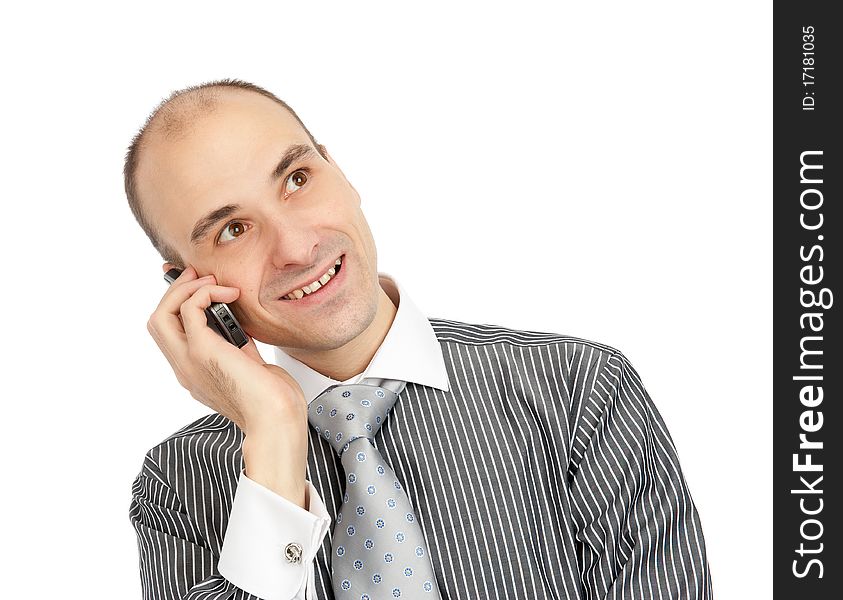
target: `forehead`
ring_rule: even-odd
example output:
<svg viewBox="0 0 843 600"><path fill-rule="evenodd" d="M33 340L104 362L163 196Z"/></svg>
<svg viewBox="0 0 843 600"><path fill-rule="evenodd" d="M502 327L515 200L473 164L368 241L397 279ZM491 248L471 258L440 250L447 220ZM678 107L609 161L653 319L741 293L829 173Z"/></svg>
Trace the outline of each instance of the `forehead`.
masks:
<svg viewBox="0 0 843 600"><path fill-rule="evenodd" d="M222 93L213 108L194 115L187 114L185 125L169 136L151 126L147 143L141 152L136 178L139 196L146 214L167 241L179 250L187 253L186 244L193 222L208 211L228 203L245 203L250 195L257 193L270 184L269 175L285 149L293 143L311 144L309 138L293 116L282 106L268 98L254 93Z"/></svg>

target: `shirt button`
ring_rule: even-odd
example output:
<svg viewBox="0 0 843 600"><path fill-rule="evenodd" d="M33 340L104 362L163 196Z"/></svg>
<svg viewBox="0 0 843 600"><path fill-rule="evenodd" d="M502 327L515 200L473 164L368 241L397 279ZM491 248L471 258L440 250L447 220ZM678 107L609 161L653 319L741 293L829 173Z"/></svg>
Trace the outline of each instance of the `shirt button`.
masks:
<svg viewBox="0 0 843 600"><path fill-rule="evenodd" d="M285 557L288 563L300 563L303 551L301 545L295 542L291 542L286 545L285 550Z"/></svg>

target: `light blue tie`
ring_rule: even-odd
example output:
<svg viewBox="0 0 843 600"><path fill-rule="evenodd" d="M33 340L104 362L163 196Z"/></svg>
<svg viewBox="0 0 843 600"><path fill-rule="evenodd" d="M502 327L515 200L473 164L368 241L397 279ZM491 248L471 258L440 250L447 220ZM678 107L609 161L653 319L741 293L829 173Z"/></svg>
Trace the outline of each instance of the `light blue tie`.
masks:
<svg viewBox="0 0 843 600"><path fill-rule="evenodd" d="M345 493L332 538L332 585L336 600L379 600L389 598L412 600L418 598L441 599L425 541L408 496L394 473L372 442L405 385L403 381L397 392L372 384L382 380L364 379L361 383L331 386L309 404L308 417L316 432L332 446L339 455L345 472Z"/></svg>

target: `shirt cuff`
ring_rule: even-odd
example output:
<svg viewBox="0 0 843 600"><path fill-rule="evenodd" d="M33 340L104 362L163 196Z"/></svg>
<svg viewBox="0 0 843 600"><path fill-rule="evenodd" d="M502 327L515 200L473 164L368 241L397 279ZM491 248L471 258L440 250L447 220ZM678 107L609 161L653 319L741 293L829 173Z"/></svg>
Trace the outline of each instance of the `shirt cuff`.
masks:
<svg viewBox="0 0 843 600"><path fill-rule="evenodd" d="M290 600L306 587L313 568L313 560L332 521L319 495L311 482L307 481L309 492L309 511L248 478L243 470L240 475L218 563L218 572L237 587L266 600ZM298 544L301 548L301 562L292 563L286 559L288 544Z"/></svg>

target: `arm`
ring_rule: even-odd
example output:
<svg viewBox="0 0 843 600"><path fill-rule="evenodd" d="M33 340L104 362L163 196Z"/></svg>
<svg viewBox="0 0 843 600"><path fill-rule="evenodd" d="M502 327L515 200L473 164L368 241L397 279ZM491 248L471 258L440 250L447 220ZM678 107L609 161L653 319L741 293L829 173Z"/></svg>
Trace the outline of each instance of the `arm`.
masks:
<svg viewBox="0 0 843 600"><path fill-rule="evenodd" d="M329 528L331 520L315 488L308 480L309 512L248 478L242 471L219 559L219 573L239 587L270 600L304 599L304 588L308 588L307 599L316 599L313 587L314 559ZM289 543L297 543L302 549L300 562L288 562L284 554Z"/></svg>
<svg viewBox="0 0 843 600"><path fill-rule="evenodd" d="M314 514L256 484L241 474L224 542L219 557L200 535L193 521L153 460L148 457L133 486L130 517L137 534L143 599L216 600L299 600L316 598L312 584L313 560L330 521L314 488L309 483ZM297 541L303 548L302 562L295 564L286 562L282 549L291 541ZM274 534L279 547L272 547L260 532L277 528L285 533ZM255 563L267 568L263 572L251 568ZM254 516L255 502L264 512Z"/></svg>
<svg viewBox="0 0 843 600"><path fill-rule="evenodd" d="M679 598L686 600L711 597L711 581L700 520L680 468L676 451L662 419L644 388L637 373L626 358L620 353L611 356L597 377L592 392L581 411L570 469L572 501L578 542L578 557L585 598Z"/></svg>
<svg viewBox="0 0 843 600"><path fill-rule="evenodd" d="M300 386L285 370L264 361L251 337L245 346L238 348L226 342L208 327L204 310L213 302L233 302L239 295L239 289L216 285L214 276L198 278L194 267L188 267L169 287L147 324L148 330L170 364L179 382L195 398L235 424L244 434L243 455L249 477L299 509L299 516L305 513L309 484L305 481L308 432L307 407ZM135 485L140 492L148 490L148 496L138 495L133 502L132 513L138 535L144 588L150 598L166 597L191 598L195 585L200 585L198 594L210 588L219 598L238 597L218 571L212 550L220 546L217 539L212 547L195 534L193 522L157 466L151 459ZM286 579L283 589L250 588L250 592L281 598L291 598ZM303 565L297 564L296 571L298 587L307 582ZM244 583L251 587L253 578ZM152 586L165 586L164 590Z"/></svg>

